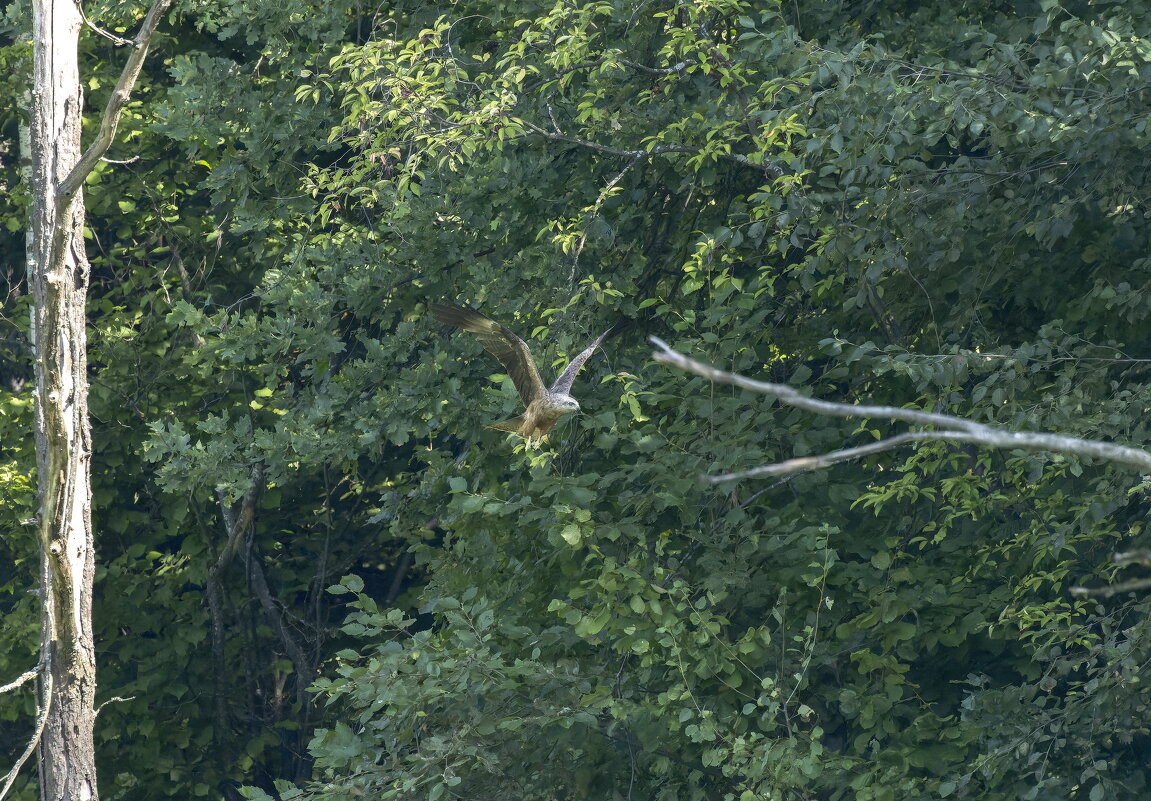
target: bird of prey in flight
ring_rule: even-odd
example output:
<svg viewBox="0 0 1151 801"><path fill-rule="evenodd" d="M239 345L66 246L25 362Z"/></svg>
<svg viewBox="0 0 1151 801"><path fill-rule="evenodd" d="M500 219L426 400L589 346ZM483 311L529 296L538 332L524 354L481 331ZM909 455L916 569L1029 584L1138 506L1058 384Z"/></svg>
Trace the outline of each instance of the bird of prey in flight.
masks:
<svg viewBox="0 0 1151 801"><path fill-rule="evenodd" d="M528 447L538 446L563 415L580 409L579 403L569 394L576 375L610 331L606 331L569 363L550 388L545 388L527 344L513 332L476 311L451 305L431 304L430 309L433 317L440 323L457 327L473 334L484 348L499 360L506 369L526 407L523 415L486 426L491 429L513 432L525 438Z"/></svg>

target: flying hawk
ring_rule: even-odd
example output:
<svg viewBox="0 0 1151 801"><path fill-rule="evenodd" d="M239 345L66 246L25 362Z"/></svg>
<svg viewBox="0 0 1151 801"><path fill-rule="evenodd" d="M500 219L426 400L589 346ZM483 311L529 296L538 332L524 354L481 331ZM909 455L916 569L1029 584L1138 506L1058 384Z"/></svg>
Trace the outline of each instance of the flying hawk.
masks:
<svg viewBox="0 0 1151 801"><path fill-rule="evenodd" d="M490 429L513 432L526 439L528 447L532 447L533 437L537 448L562 415L580 410L579 404L569 393L577 374L611 329L600 335L594 342L571 361L549 389L544 386L527 344L512 331L473 310L445 304L430 304L430 310L434 318L441 323L457 327L474 334L483 347L504 365L526 407L524 415L485 426Z"/></svg>

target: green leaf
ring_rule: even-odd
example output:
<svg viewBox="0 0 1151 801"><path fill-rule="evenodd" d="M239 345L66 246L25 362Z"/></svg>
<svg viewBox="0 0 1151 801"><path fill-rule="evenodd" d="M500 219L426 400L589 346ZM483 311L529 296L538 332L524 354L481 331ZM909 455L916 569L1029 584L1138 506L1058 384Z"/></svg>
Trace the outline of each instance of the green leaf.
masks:
<svg viewBox="0 0 1151 801"><path fill-rule="evenodd" d="M594 615L583 615L575 626L574 630L576 634L582 637L591 637L597 635L604 627L610 618L610 610L604 609Z"/></svg>
<svg viewBox="0 0 1151 801"><path fill-rule="evenodd" d="M569 544L574 546L578 546L582 539L582 534L580 528L577 524L568 524L562 529L561 534L562 538Z"/></svg>

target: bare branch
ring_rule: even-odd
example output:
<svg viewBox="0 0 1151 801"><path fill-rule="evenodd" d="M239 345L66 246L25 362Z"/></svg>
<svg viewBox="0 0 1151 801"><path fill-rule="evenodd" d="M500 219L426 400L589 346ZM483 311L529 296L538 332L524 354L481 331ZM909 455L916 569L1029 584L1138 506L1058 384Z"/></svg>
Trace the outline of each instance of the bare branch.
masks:
<svg viewBox="0 0 1151 801"><path fill-rule="evenodd" d="M129 99L147 53L151 38L173 0L155 0L147 14L136 37L131 43L132 51L108 100L97 135L81 158L61 183L57 196L57 218L62 219L67 206L82 184L84 180L112 144L121 114Z"/></svg>
<svg viewBox="0 0 1151 801"><path fill-rule="evenodd" d="M947 415L889 406L858 405L819 400L803 395L788 385L757 381L736 373L727 372L699 362L676 351L660 338L653 336L648 339L660 349L652 355L656 361L672 365L719 383L732 384L746 389L776 396L782 403L821 415L846 418L861 417L873 417L904 421L921 425L931 425L973 431L986 427L980 424Z"/></svg>
<svg viewBox="0 0 1151 801"><path fill-rule="evenodd" d="M650 74L661 75L666 75L685 72L689 67L696 65L695 61L688 59L670 67L662 68L652 67L621 58L617 59L617 63L630 68Z"/></svg>
<svg viewBox="0 0 1151 801"><path fill-rule="evenodd" d="M607 57L579 63L567 67L555 73L530 84L525 87L525 93L530 93L535 91L546 84L554 82L574 71L597 68L613 60ZM613 63L653 75L667 75L685 72L690 67L694 66L696 62L692 60L685 60L673 66L664 68L647 66L627 59L617 58Z"/></svg>
<svg viewBox="0 0 1151 801"><path fill-rule="evenodd" d="M3 785L0 789L0 801L6 797L14 783L22 768L39 744L45 728L51 703L53 683L50 665L50 653L41 655L41 664L34 673L43 674L43 679L37 713L35 730L26 747L3 779Z"/></svg>
<svg viewBox="0 0 1151 801"><path fill-rule="evenodd" d="M1126 566L1136 564L1151 566L1151 550L1144 549L1135 551L1114 553L1112 559L1115 564L1122 566Z"/></svg>
<svg viewBox="0 0 1151 801"><path fill-rule="evenodd" d="M304 650L292 633L277 601L273 598L258 554L251 554L248 563L253 588L264 612L284 647L297 675L297 699L303 708L307 707L309 700L308 689L315 679L315 674Z"/></svg>
<svg viewBox="0 0 1151 801"><path fill-rule="evenodd" d="M548 131L530 122L523 121L524 126L532 132L551 140L562 141L606 153L635 159L650 156L649 152L641 149L633 150L626 150L571 136L561 133Z"/></svg>
<svg viewBox="0 0 1151 801"><path fill-rule="evenodd" d="M0 687L0 694L9 692L18 688L27 682L35 678L39 675L39 668L35 668L27 671L15 680L6 685Z"/></svg>
<svg viewBox="0 0 1151 801"><path fill-rule="evenodd" d="M986 447L1040 450L1129 465L1151 472L1151 452L1137 448L1057 434L1011 431L997 428L950 415L882 405L858 405L820 400L803 395L790 386L754 380L738 374L720 370L692 359L674 350L662 340L653 336L648 339L659 348L652 356L657 361L672 365L712 380L775 396L781 403L821 415L845 418L878 418L934 427L940 430L908 432L868 445L813 457L802 457L740 473L708 478L712 482L766 475L777 475L804 469L813 469L860 456L885 450L916 440L941 440L972 443Z"/></svg>
<svg viewBox="0 0 1151 801"><path fill-rule="evenodd" d="M1073 596L1081 598L1091 596L1108 597L1127 592L1135 592L1151 588L1151 578L1142 578L1100 587L1092 587L1074 586L1068 589ZM1112 562L1121 567L1135 565L1151 566L1151 550L1143 549L1129 552L1117 552L1112 554Z"/></svg>
<svg viewBox="0 0 1151 801"><path fill-rule="evenodd" d="M921 436L925 434L938 434L942 432L912 432L885 439L863 446L831 452L816 456L798 457L781 462L740 472L717 475L706 476L702 478L710 484L768 476L779 476L801 471L819 469L840 462L888 450L913 441L927 439L939 439L939 436Z"/></svg>
<svg viewBox="0 0 1151 801"><path fill-rule="evenodd" d="M552 132L525 120L519 120L524 127L538 135L551 140L565 142L601 152L639 160L670 153L699 154L700 148L684 145L658 145L649 149L635 149L629 150L615 147L561 133ZM745 166L780 177L784 171L775 164L765 163L756 163L746 156L738 153L715 153L716 158L733 161Z"/></svg>
<svg viewBox="0 0 1151 801"><path fill-rule="evenodd" d="M103 709L110 704L117 702L127 702L133 700L135 700L136 696L130 696L126 697L118 696L114 696L107 699L96 708L94 715L98 716Z"/></svg>
<svg viewBox="0 0 1151 801"><path fill-rule="evenodd" d="M1151 577L1131 580L1117 584L1095 587L1072 586L1068 590L1072 596L1082 598L1092 596L1108 598L1123 593L1143 591L1151 587Z"/></svg>

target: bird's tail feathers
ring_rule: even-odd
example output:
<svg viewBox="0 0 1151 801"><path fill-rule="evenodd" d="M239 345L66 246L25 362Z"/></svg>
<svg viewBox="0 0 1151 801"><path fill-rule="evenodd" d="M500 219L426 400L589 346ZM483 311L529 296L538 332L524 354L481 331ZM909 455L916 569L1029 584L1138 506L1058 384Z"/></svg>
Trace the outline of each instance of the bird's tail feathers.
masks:
<svg viewBox="0 0 1151 801"><path fill-rule="evenodd" d="M517 417L487 425L485 428L490 429L518 433L525 422L525 417L522 415Z"/></svg>

